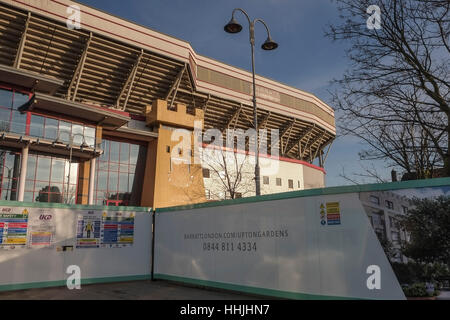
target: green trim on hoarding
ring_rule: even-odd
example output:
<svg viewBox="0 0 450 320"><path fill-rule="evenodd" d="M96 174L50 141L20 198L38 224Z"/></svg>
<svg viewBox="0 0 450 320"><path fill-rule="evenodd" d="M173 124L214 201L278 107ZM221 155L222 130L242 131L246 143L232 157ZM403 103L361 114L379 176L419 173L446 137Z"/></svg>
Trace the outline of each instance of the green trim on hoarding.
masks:
<svg viewBox="0 0 450 320"><path fill-rule="evenodd" d="M288 192L236 199L202 203L155 209L157 213L164 212L187 210L199 208L203 208L232 205L246 203L287 199L311 196L329 195L347 193L371 192L376 191L384 191L405 189L434 187L445 186L450 186L450 178L437 178L433 179L416 180L396 182L345 186L322 188Z"/></svg>
<svg viewBox="0 0 450 320"><path fill-rule="evenodd" d="M300 293L276 290L272 289L262 288L240 285L219 282L213 281L196 279L177 276L155 273L154 275L154 279L166 280L194 285L198 286L209 287L257 295L287 299L300 300L364 300L360 298L332 296L312 294Z"/></svg>
<svg viewBox="0 0 450 320"><path fill-rule="evenodd" d="M33 202L35 203L13 201L5 200L0 200L0 206L15 207L45 208L73 209L88 210L116 211L124 211L147 212L151 212L151 208L147 207L142 207L120 206L108 206L86 205L72 205L56 203L47 203Z"/></svg>
<svg viewBox="0 0 450 320"><path fill-rule="evenodd" d="M0 292L5 291L21 290L41 288L56 287L62 286L66 286L66 280L59 280L55 281L37 282L14 284L0 285ZM93 278L85 279L81 279L81 285L101 283L124 282L128 281L147 280L151 280L151 274L147 275L122 276L112 277Z"/></svg>

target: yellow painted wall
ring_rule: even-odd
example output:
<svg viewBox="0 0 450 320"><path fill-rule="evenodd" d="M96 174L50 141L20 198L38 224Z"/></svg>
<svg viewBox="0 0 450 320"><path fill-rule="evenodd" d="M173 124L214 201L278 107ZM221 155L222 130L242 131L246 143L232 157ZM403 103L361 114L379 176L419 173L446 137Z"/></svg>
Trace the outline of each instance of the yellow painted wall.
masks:
<svg viewBox="0 0 450 320"><path fill-rule="evenodd" d="M179 144L184 140L181 138L173 142L172 135L176 127L193 130L193 123L194 119L202 120L202 113L198 113L194 116L186 117L186 106L178 104L177 111L167 110L167 101L157 100L153 104L152 108L148 108L149 114L154 110L158 110L157 117L147 117L149 124L156 125L158 129L158 139L153 141L149 142L147 153L147 160L141 202L141 206L150 206L158 208L181 205L204 202L206 201L201 164L194 164L194 151L190 155L188 149ZM194 136L192 131L188 135L190 139L191 150L193 150L194 142ZM184 163L180 163L177 159L186 158L190 158L190 164ZM171 128L162 124L171 124Z"/></svg>
<svg viewBox="0 0 450 320"><path fill-rule="evenodd" d="M89 181L90 171L90 162L91 161L87 160L85 161L80 163L79 166L78 178L77 199L77 203L80 204L88 204Z"/></svg>
<svg viewBox="0 0 450 320"><path fill-rule="evenodd" d="M177 104L173 106L173 110L168 110L168 105L167 101L163 100L155 100L151 106L147 106L146 111L146 121L149 125L158 124L164 124L175 127L191 129L194 128L194 122L198 120L203 122L204 118L204 113L202 109L195 109L195 115L187 113L186 106L182 104Z"/></svg>
<svg viewBox="0 0 450 320"><path fill-rule="evenodd" d="M96 129L96 140L95 145L96 143L96 148L99 148L102 142L103 130L102 126L97 126Z"/></svg>

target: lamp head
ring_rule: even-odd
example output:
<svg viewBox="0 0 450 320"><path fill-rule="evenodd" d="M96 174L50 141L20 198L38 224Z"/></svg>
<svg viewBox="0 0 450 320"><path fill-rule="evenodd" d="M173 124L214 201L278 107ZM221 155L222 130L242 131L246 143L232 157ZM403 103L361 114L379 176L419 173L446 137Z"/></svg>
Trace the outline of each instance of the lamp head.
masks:
<svg viewBox="0 0 450 320"><path fill-rule="evenodd" d="M265 42L263 43L262 48L263 50L267 50L267 51L271 50L275 50L278 46L278 44L272 40L270 36L269 36Z"/></svg>
<svg viewBox="0 0 450 320"><path fill-rule="evenodd" d="M225 24L224 30L228 33L233 33L231 34L238 33L242 30L242 26L232 17L232 18L228 24L226 26Z"/></svg>

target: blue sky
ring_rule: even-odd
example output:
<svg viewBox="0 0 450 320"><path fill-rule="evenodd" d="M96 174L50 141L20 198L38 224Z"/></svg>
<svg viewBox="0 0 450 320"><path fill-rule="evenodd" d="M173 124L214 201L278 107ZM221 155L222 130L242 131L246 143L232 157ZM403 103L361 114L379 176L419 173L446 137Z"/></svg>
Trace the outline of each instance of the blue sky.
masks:
<svg viewBox="0 0 450 320"><path fill-rule="evenodd" d="M231 35L224 32L223 27L230 19L233 8L240 7L247 11L251 18L263 18L271 30L272 36L280 45L277 50L268 52L261 50L260 46L267 36L262 24L256 27L257 49L255 53L256 73L312 93L330 105L329 82L334 78L339 78L350 64L345 57L345 46L341 43L334 43L329 39L324 37L324 31L328 25L339 21L339 15L334 3L329 0L229 0L225 1L211 0L81 0L80 2L164 33L190 42L194 50L198 53L247 70L251 70L250 49L248 39L248 28L244 16L237 13L236 17L244 26L244 31L239 34ZM327 172L327 186L350 184L339 176L343 169L348 174L361 171L363 166L371 166L367 163L360 163L358 153L363 146L354 138L342 137L335 141L329 154L325 168ZM390 170L384 168L381 163L376 165L384 175L390 175Z"/></svg>

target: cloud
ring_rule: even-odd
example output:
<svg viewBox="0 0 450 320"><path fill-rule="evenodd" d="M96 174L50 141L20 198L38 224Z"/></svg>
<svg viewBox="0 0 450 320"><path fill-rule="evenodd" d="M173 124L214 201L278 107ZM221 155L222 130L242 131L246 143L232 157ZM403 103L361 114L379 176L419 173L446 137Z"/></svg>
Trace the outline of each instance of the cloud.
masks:
<svg viewBox="0 0 450 320"><path fill-rule="evenodd" d="M450 186L444 186L442 187L420 188L416 188L400 190L393 192L395 193L410 198L414 198L414 197L422 199L425 198L433 198L438 197L443 195L446 196L450 196Z"/></svg>

